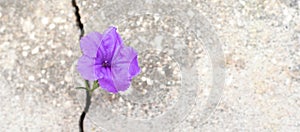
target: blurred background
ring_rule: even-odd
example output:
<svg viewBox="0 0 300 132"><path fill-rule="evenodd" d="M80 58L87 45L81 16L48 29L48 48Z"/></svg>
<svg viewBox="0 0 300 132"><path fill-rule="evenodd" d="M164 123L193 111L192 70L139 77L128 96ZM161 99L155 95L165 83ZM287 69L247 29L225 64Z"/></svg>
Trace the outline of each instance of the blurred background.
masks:
<svg viewBox="0 0 300 132"><path fill-rule="evenodd" d="M168 46L176 48L176 44L193 45L193 35L189 40L189 35L184 32L190 26L199 22L200 27L205 26L200 34L205 34L197 40L202 42L198 49L191 50L192 56L198 55L196 67L200 80L198 86L200 90L196 94L196 102L185 118L171 130L174 131L300 131L300 2L296 0L229 0L225 1L219 0L157 0L134 1L77 0L82 22L86 33L93 31L103 32L106 27L112 24L117 26L122 38L138 49L144 49L139 44L153 44L155 48L164 49L164 43L175 43ZM79 38L80 32L76 22L75 10L70 0L49 0L45 1L35 0L0 0L0 85L0 131L78 131L78 122L85 96L83 91L75 90L76 78L74 66L81 53L79 46ZM219 43L224 60L225 82L216 99L207 117L203 119L199 111L212 104L201 105L201 101L209 99L211 87L213 60L209 50L205 49L205 37L212 38L212 43ZM85 121L85 130L90 131L114 131L104 126L102 120L97 120L99 108L93 107L89 116ZM159 112L148 110L147 114L131 108L134 111L118 109L125 105L120 104L120 106L112 106L126 117L138 119L151 118ZM149 78L143 78L144 74L133 83L134 86L146 87L156 83ZM155 85L146 90L163 87L179 88L176 81L174 83L165 76L167 86ZM176 100L177 92L169 88L165 102ZM122 103L121 97L108 94L104 97L110 100L110 106L115 98ZM166 59L165 63L171 64L176 61L176 58L162 56L158 59ZM192 17L194 21L182 21L178 24L176 19ZM147 55L141 54L140 61L145 67L151 65L142 59ZM173 7L175 11L180 10L182 14L169 12ZM188 65L194 61L190 60L180 65ZM163 114L169 109L157 109ZM125 99L126 108L136 106L128 104ZM169 70L176 71L176 65L172 66ZM139 14L144 8L147 15ZM135 35L143 31L142 38ZM174 50L169 49L168 53L172 54ZM179 78L174 72L174 79ZM155 51L147 51L155 55ZM168 34L173 39L167 38ZM149 111L154 114L148 114Z"/></svg>

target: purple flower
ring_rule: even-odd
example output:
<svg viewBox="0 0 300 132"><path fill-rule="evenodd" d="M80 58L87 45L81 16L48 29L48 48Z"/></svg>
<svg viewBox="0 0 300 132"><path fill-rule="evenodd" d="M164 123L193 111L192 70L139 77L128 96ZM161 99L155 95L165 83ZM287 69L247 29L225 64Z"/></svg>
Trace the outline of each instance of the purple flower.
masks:
<svg viewBox="0 0 300 132"><path fill-rule="evenodd" d="M98 80L98 82L101 87L109 92L116 93L119 91L125 91L130 85L132 78L136 76L140 73L140 68L138 64L137 53L134 49L130 47L124 46L123 42L119 35L116 31L117 30L115 27L111 27L105 31L103 35L97 32L92 32L80 39L80 45L83 55L79 58L78 62L77 69L81 75L85 80Z"/></svg>

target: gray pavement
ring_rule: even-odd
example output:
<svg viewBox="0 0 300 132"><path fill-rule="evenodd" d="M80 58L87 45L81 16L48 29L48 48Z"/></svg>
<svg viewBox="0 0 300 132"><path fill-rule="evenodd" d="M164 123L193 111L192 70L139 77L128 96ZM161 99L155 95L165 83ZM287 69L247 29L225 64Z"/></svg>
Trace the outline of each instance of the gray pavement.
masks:
<svg viewBox="0 0 300 132"><path fill-rule="evenodd" d="M137 126L130 126L130 122L139 124L144 120L153 121L156 117L168 115L180 100L183 93L183 99L196 99L195 103L182 106L187 108L191 105L191 111L184 111L187 117L183 118L178 114L178 118L171 116L167 123L158 125L154 123L151 125L173 131L300 131L300 2L290 0L256 0L252 1L232 0L225 1L215 0L208 1L202 0L159 0L133 1L77 0L84 27L86 33L96 30L102 32L107 26L114 25L118 27L120 33L127 45L133 46L141 52L139 60L143 68L144 72L132 82L133 90L119 95L112 95L99 90L95 93L93 105L84 125L87 131L113 131L135 130ZM0 131L78 131L78 120L82 110L82 105L85 99L84 91L78 91L73 88L81 84L81 79L74 69L76 61L81 54L78 39L80 33L76 24L76 19L71 1L51 0L47 1L31 0L18 1L14 0L0 0L0 101ZM215 93L215 97L211 102L213 74L216 62L212 58L220 53L212 53L217 47L205 47L209 43L220 44L224 57L226 74L224 79L225 83L219 94ZM193 80L196 75L199 80L194 82L197 87L197 92L182 86L190 86L183 81ZM183 76L186 71L180 70L189 67L196 70L195 76ZM182 57L177 50L183 47L188 49L185 53L193 57ZM198 33L189 33L197 26L201 27ZM184 93L180 92L181 88L188 90ZM135 87L139 88L139 92L135 93ZM160 50L164 51L167 55L161 54ZM117 124L108 124L115 120ZM117 118L119 114L123 118ZM196 94L198 96L187 96Z"/></svg>

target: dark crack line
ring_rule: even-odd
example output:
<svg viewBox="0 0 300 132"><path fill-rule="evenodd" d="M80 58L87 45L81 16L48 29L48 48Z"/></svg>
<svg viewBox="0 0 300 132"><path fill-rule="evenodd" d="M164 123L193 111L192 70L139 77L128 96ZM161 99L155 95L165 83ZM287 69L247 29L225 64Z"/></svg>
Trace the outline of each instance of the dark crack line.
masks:
<svg viewBox="0 0 300 132"><path fill-rule="evenodd" d="M82 36L83 38L84 32L84 27L81 21L81 17L79 11L79 7L77 5L76 0L72 0L72 5L75 9L76 23L78 27L80 30L80 34L79 38L80 40Z"/></svg>
<svg viewBox="0 0 300 132"><path fill-rule="evenodd" d="M77 5L76 0L72 0L72 5L75 9L75 13L74 11L76 18L76 24L80 31L79 41L83 36L84 34L84 27L81 21L81 17L79 11L79 7ZM84 132L84 119L86 115L86 114L88 111L91 101L91 97L88 90L85 92L87 93L87 97L86 104L85 108L80 117L79 124L79 130L80 132ZM86 82L88 82L87 80Z"/></svg>

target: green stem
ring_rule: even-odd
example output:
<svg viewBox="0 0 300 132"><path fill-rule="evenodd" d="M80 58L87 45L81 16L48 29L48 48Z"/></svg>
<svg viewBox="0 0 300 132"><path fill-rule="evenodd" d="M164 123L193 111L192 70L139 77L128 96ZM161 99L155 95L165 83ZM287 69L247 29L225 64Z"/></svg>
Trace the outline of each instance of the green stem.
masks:
<svg viewBox="0 0 300 132"><path fill-rule="evenodd" d="M91 90L90 85L88 80L85 80L86 90L86 101L84 111L82 113L80 117L79 126L80 128L80 132L81 132L85 131L83 129L83 123L85 116L88 111L91 104L92 92L99 87L99 85L97 81L94 81L93 83L93 87Z"/></svg>

